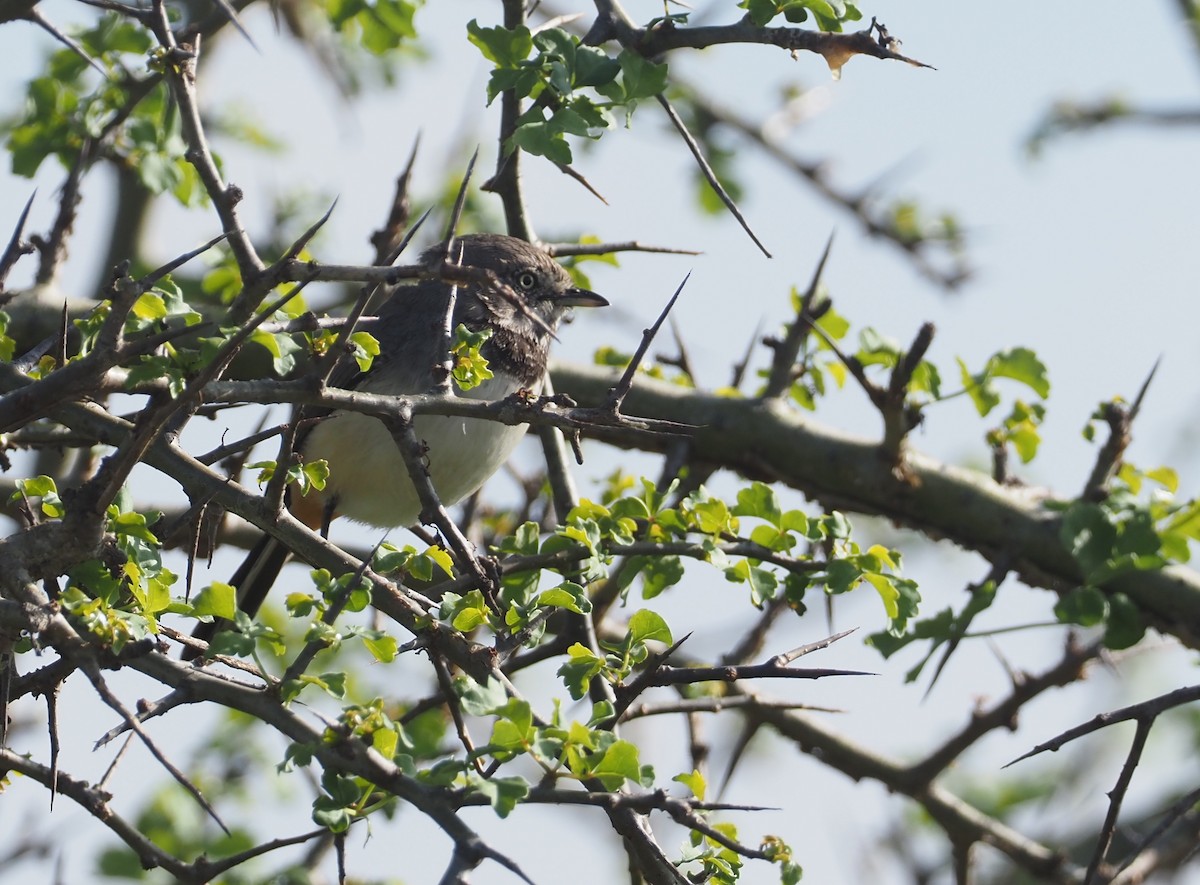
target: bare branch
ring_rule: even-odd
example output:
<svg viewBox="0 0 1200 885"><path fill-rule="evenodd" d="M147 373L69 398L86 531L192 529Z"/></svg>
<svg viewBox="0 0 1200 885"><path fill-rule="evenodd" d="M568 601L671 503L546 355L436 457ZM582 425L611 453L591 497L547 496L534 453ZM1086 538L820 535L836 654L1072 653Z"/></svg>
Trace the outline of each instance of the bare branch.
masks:
<svg viewBox="0 0 1200 885"><path fill-rule="evenodd" d="M375 251L374 265L392 264L395 259L388 260L394 249L398 246L410 215L410 207L409 192L412 174L420 143L420 136L418 132L404 168L397 179L395 191L387 219L383 227L374 232L370 238Z"/></svg>
<svg viewBox="0 0 1200 885"><path fill-rule="evenodd" d="M683 48L702 49L725 44L755 44L775 46L793 53L804 51L822 55L835 75L848 60L858 54L882 59L901 61L915 67L933 69L932 66L903 55L896 51L899 44L873 18L869 29L851 33L822 32L798 28L757 26L748 17L734 24L709 26L680 27L668 22L652 29L633 28L629 25L627 17L601 14L608 32L595 26L584 42L594 45L613 35L623 44L650 58Z"/></svg>
<svg viewBox="0 0 1200 885"><path fill-rule="evenodd" d="M60 30L44 17L40 13L36 8L31 8L27 14L27 19L40 27L82 59L103 77L108 80L108 73L105 68L89 55L80 44L64 32Z"/></svg>
<svg viewBox="0 0 1200 885"><path fill-rule="evenodd" d="M911 476L907 481L893 475L891 466L878 458L878 445L825 427L797 411L770 408L760 402L697 391L639 376L623 405L626 411L696 426L692 441L696 459L753 476L764 476L798 489L827 508L875 514L980 552L993 561L1003 560L1028 584L1064 591L1081 584L1080 566L1060 541L1058 524L1042 505L1052 494L1049 490L999 485L984 474L940 462L909 449L904 463ZM1175 636L1191 647L1200 647L1200 575L1185 568L1168 566L1162 569L1113 576L1102 587L1126 594L1155 628ZM551 366L557 388L585 406L604 405L617 376L612 369L559 364ZM619 445L664 452L671 444L669 437L642 438L628 429L592 425L580 427L583 435ZM971 501L969 507L947 506L950 501Z"/></svg>
<svg viewBox="0 0 1200 885"><path fill-rule="evenodd" d="M1108 811L1084 880L1084 885L1092 885L1096 878L1111 846L1122 804L1135 770L1140 760L1153 723L1153 718L1138 718L1137 729L1118 779L1117 783L1109 794L1110 800Z"/></svg>
<svg viewBox="0 0 1200 885"><path fill-rule="evenodd" d="M1045 752L1054 752L1072 741L1117 723L1132 720L1152 720L1165 711L1181 705L1200 700L1200 684L1174 690L1141 703L1098 715L1088 722L1065 731L1006 764L1005 768Z"/></svg>
<svg viewBox="0 0 1200 885"><path fill-rule="evenodd" d="M636 252L660 254L699 255L704 253L694 250L650 245L635 241L629 241L594 243L565 243L543 244L543 248L550 256L558 258L579 256L604 255L621 252Z"/></svg>
<svg viewBox="0 0 1200 885"><path fill-rule="evenodd" d="M802 297L796 317L789 326L787 334L782 342L772 342L773 355L771 368L763 394L764 398L779 398L789 389L794 379L795 366L802 347L817 317L814 311L815 300L833 244L834 236L832 231L806 290Z"/></svg>

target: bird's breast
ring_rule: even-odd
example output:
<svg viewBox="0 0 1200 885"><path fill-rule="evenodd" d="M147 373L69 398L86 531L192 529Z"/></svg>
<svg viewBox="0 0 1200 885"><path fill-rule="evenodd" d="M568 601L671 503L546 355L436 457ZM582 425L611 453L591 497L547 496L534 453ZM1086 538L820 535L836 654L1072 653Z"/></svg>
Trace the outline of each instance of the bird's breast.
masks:
<svg viewBox="0 0 1200 885"><path fill-rule="evenodd" d="M420 502L399 449L386 427L374 417L352 412L336 412L315 426L306 439L302 450L306 461L324 459L329 463L330 475L325 490L319 494L324 502L336 497L336 514L380 528L415 525L421 514ZM489 420L446 416L423 415L414 420L414 430L427 449L427 464L432 482L443 505L450 506L478 489L507 459L526 431L525 425L512 426ZM500 374L460 396L489 401L504 398L522 387L515 379Z"/></svg>

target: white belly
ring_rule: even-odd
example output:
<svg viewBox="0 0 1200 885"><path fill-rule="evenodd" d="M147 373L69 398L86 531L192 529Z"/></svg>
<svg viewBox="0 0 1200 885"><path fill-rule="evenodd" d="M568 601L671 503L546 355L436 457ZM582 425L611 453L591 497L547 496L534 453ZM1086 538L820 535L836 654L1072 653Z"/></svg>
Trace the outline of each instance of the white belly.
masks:
<svg viewBox="0 0 1200 885"><path fill-rule="evenodd" d="M359 413L337 412L316 425L304 443L305 460L325 459L330 465L330 477L321 498L337 497L337 513L359 522L381 527L411 526L419 520L421 508L407 468L391 434L379 420ZM427 445L429 473L442 504L448 507L477 490L505 462L526 431L526 425L511 426L488 420L426 415L414 421L415 434ZM498 400L515 391L515 385L494 378L462 395L479 400Z"/></svg>

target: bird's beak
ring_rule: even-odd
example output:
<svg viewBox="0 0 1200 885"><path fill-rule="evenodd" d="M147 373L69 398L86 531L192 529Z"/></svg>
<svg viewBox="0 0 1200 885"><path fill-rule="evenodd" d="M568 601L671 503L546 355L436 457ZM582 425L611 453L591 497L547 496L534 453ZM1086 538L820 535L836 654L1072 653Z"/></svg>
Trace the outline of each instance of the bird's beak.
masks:
<svg viewBox="0 0 1200 885"><path fill-rule="evenodd" d="M564 291L557 300L560 305L568 307L601 307L610 305L608 300L602 296L585 289L573 287Z"/></svg>

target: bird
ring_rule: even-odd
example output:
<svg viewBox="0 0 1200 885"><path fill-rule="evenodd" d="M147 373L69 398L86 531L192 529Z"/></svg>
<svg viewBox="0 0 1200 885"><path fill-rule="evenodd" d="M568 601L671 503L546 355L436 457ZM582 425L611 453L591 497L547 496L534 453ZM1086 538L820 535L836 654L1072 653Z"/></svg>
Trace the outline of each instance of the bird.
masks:
<svg viewBox="0 0 1200 885"><path fill-rule="evenodd" d="M451 329L463 325L471 332L491 331L480 350L494 376L465 391L451 388L456 395L489 402L523 390L536 394L542 388L553 331L572 308L607 306L606 298L575 285L569 274L542 249L526 241L505 235L482 233L459 236L450 244L461 265L493 272L519 300L519 305L492 284L457 284ZM406 465L389 429L378 419L358 412L332 410L297 435L295 449L304 461L326 460L329 472L324 489L289 490L287 502L291 513L311 528L325 530L330 519L341 516L377 529L413 526L421 515L421 504ZM379 342L379 353L365 373L352 361L342 363L329 378L330 386L386 395L430 393L446 359L444 329L452 284L429 278L414 285L398 287L379 310L371 331ZM429 476L442 504L449 506L474 492L504 464L527 428L483 419L422 414L413 421L416 435L425 443ZM255 615L292 552L274 536L264 532L229 581L237 590L238 607L251 617ZM201 623L192 635L208 642L225 623ZM422 253L421 262L433 266L447 253L444 243ZM184 650L185 661L199 654L194 647Z"/></svg>

